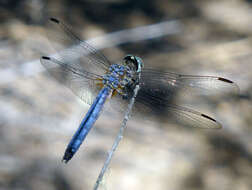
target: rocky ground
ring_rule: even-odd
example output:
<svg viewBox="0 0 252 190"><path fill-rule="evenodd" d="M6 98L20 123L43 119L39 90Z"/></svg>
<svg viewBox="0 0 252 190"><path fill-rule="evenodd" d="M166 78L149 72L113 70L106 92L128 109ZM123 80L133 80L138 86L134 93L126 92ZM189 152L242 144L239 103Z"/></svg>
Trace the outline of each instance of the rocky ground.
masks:
<svg viewBox="0 0 252 190"><path fill-rule="evenodd" d="M0 146L0 189L34 189L38 190L51 189L92 189L110 147L119 129L120 121L110 114L105 114L100 118L75 157L66 165L60 162L66 146L89 106L80 101L71 91L57 82L43 71L38 60L43 53L48 51L49 44L46 35L51 30L47 22L48 15L62 19L84 39L100 36L116 31L167 21L176 21L181 28L169 35L133 43L127 43L103 49L104 54L112 60L120 60L125 54L133 53L143 58L147 66L186 74L215 75L228 78L236 82L240 88L240 94L235 96L207 97L192 97L184 105L214 117L223 124L222 130L203 130L170 124L165 118L154 121L142 121L147 118L132 118L117 152L106 175L101 189L141 189L204 190L225 189L248 190L252 188L252 121L251 117L252 109L251 97L252 83L252 2L248 0L194 0L175 1L171 0L145 1L124 0L78 1L56 1L30 0L18 1L0 1Z"/></svg>

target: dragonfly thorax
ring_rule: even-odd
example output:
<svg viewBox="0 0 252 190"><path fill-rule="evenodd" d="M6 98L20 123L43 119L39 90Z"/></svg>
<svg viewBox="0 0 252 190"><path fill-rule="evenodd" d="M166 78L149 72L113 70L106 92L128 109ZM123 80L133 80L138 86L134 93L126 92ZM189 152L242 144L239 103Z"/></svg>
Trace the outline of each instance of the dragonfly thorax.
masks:
<svg viewBox="0 0 252 190"><path fill-rule="evenodd" d="M106 75L103 76L103 85L106 86L110 87L113 90L117 92L122 95L124 94L123 92L125 87L134 83L134 74L135 72L126 65L120 64L114 64L110 66L109 70Z"/></svg>

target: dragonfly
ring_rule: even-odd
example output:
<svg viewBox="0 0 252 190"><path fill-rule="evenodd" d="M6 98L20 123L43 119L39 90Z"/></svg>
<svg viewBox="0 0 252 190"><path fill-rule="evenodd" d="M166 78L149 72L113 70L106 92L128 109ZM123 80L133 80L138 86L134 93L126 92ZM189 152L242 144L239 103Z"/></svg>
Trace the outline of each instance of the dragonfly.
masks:
<svg viewBox="0 0 252 190"><path fill-rule="evenodd" d="M160 71L150 68L145 68L143 60L139 57L134 55L127 55L118 63L111 62L107 57L93 47L87 42L82 40L63 22L55 18L50 18L49 21L64 37L71 45L69 48L59 51L54 55L41 57L41 63L54 78L68 87L79 97L85 102L90 105L89 109L69 143L65 151L62 161L66 163L73 157L78 150L101 113L107 103L117 112L121 112L125 110L125 106L133 96L133 92L136 85L140 85L140 89L135 102L133 112L147 114L161 114L174 116L176 119L184 121L189 126L204 128L217 129L223 127L220 123L212 117L191 109L173 104L170 99L172 95L184 89L191 91L196 91L208 94L220 92L224 93L238 90L238 85L232 81L223 77L209 76L184 75L166 71Z"/></svg>

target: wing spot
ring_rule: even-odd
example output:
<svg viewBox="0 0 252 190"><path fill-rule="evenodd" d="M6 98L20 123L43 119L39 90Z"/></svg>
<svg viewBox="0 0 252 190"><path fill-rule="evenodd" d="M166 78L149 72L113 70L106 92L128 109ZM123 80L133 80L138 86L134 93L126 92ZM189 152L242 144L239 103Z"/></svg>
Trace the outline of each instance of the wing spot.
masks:
<svg viewBox="0 0 252 190"><path fill-rule="evenodd" d="M60 23L60 21L58 19L54 18L50 18L51 21L56 23Z"/></svg>
<svg viewBox="0 0 252 190"><path fill-rule="evenodd" d="M215 122L218 122L216 120L204 114L202 114L200 115L206 118Z"/></svg>
<svg viewBox="0 0 252 190"><path fill-rule="evenodd" d="M219 77L218 80L229 83L234 83L232 81L221 77Z"/></svg>
<svg viewBox="0 0 252 190"><path fill-rule="evenodd" d="M42 56L42 59L49 60L51 60L50 57Z"/></svg>

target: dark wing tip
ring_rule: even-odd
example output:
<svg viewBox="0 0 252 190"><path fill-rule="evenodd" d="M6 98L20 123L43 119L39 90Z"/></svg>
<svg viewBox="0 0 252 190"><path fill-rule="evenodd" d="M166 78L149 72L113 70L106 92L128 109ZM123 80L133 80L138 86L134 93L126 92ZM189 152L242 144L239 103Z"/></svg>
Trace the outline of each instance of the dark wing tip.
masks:
<svg viewBox="0 0 252 190"><path fill-rule="evenodd" d="M217 125L214 126L215 129L221 129L222 127L222 125L217 121L211 117L207 115L203 114L201 114L201 116L216 123Z"/></svg>
<svg viewBox="0 0 252 190"><path fill-rule="evenodd" d="M50 60L51 60L51 58L46 56L42 56L41 59Z"/></svg>
<svg viewBox="0 0 252 190"><path fill-rule="evenodd" d="M218 80L220 80L220 81L228 83L233 85L235 92L235 93L239 94L240 90L239 86L234 82L230 80L225 78L219 77Z"/></svg>
<svg viewBox="0 0 252 190"><path fill-rule="evenodd" d="M216 120L207 115L203 114L200 115L203 117L209 119L215 122L218 122Z"/></svg>
<svg viewBox="0 0 252 190"><path fill-rule="evenodd" d="M54 18L50 18L50 21L57 23L61 23L60 22L58 19Z"/></svg>
<svg viewBox="0 0 252 190"><path fill-rule="evenodd" d="M229 83L232 83L230 84L235 83L233 81L220 77L219 77L218 80Z"/></svg>
<svg viewBox="0 0 252 190"><path fill-rule="evenodd" d="M205 118L214 122L215 123L217 123L213 126L215 127L210 127L216 129L221 129L222 127L222 125L217 121L211 117L207 115L203 114L200 115Z"/></svg>

